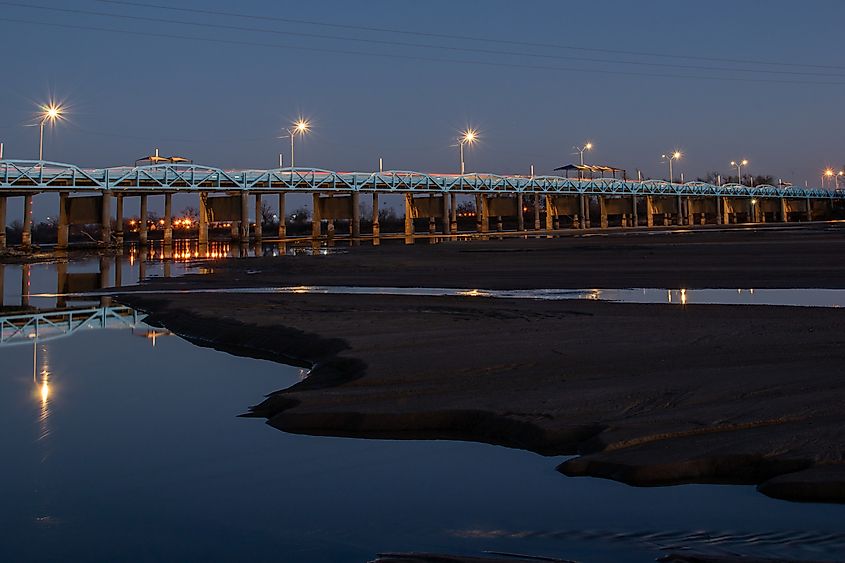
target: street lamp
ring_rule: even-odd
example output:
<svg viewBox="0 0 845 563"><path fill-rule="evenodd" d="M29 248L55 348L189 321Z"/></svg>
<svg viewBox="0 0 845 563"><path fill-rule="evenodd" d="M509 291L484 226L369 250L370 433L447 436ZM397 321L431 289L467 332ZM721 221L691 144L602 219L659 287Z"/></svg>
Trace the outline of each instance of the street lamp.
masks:
<svg viewBox="0 0 845 563"><path fill-rule="evenodd" d="M738 172L738 184L742 184L741 172L742 166L747 166L750 162L746 159L739 161L731 161L731 166L736 167Z"/></svg>
<svg viewBox="0 0 845 563"><path fill-rule="evenodd" d="M281 139L290 138L291 146L291 160L290 167L294 168L295 164L294 157L294 142L296 135L304 135L310 132L311 125L309 121L301 118L294 122L291 127L284 129L288 132L288 136L278 137ZM280 158L280 166L281 164L281 156Z"/></svg>
<svg viewBox="0 0 845 563"><path fill-rule="evenodd" d="M477 131L471 128L469 128L462 132L461 133L461 137L458 138L458 143L460 155L460 165L461 175L465 174L464 145L467 144L472 145L477 140L478 136Z"/></svg>
<svg viewBox="0 0 845 563"><path fill-rule="evenodd" d="M834 173L832 169L828 168L823 171L822 178L822 189L826 188L825 187L825 180L827 177L828 181L828 185L830 181L829 179L834 177Z"/></svg>
<svg viewBox="0 0 845 563"><path fill-rule="evenodd" d="M584 152L592 150L593 146L592 142L586 142L582 147L574 146L575 151L580 155L580 165L584 167Z"/></svg>
<svg viewBox="0 0 845 563"><path fill-rule="evenodd" d="M39 127L40 131L39 146L39 161L43 161L44 129L45 124L49 122L52 126L63 118L64 111L61 105L51 102L49 104L45 104L40 107L41 111L39 118Z"/></svg>
<svg viewBox="0 0 845 563"><path fill-rule="evenodd" d="M673 184L673 161L680 160L683 155L679 150L676 150L670 154L663 154L662 158L667 160L669 165L669 182Z"/></svg>

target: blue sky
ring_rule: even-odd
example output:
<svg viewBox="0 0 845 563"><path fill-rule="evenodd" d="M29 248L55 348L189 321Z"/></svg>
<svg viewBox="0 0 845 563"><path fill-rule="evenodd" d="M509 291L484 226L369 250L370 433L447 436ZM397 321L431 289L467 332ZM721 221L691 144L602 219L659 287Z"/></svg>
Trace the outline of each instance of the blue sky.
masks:
<svg viewBox="0 0 845 563"><path fill-rule="evenodd" d="M0 32L5 78L0 85L0 139L6 143L6 158L34 158L37 153L37 128L29 127L37 104L52 95L68 104L68 121L47 134L45 158L96 167L127 164L159 147L166 154L177 153L206 164L224 167L273 167L288 148L280 129L300 114L312 119L314 132L298 144L297 165L342 170L371 170L383 156L386 168L455 172L459 164L453 138L467 124L478 128L483 140L467 154L468 170L524 174L533 163L541 174L574 159L571 146L589 139L597 144L590 161L616 165L654 177L668 175L659 155L677 146L686 154L675 170L691 178L715 169L728 174L731 159L749 158L751 172L770 174L799 183L817 181L821 168L845 164L838 116L845 91L845 62L840 42L845 4L837 1L579 2L474 0L417 2L409 0L279 2L263 1L137 0L192 10L212 10L257 16L251 19L88 0L21 0L0 6ZM103 17L89 12L108 13L163 21ZM348 27L292 23L269 18L286 18ZM364 27L416 33L389 33Z"/></svg>

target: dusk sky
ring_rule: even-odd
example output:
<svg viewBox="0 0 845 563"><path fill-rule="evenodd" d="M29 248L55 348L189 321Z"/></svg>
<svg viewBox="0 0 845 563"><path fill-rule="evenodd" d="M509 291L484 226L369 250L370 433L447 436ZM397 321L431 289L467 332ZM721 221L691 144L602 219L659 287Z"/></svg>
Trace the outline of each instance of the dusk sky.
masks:
<svg viewBox="0 0 845 563"><path fill-rule="evenodd" d="M459 168L454 138L468 124L480 130L481 140L467 155L467 170L525 174L533 163L540 174L573 160L572 145L591 139L597 147L587 160L659 177L668 175L659 155L677 147L685 153L675 170L690 179L714 169L728 175L732 159L749 158L749 172L818 185L822 168L845 164L839 118L845 86L845 63L840 45L845 5L838 1L651 2L435 1L386 0L363 3L323 0L296 2L197 0L175 1L20 0L0 3L5 79L0 87L0 134L8 158L36 158L38 145L37 128L32 127L37 104L52 96L68 105L68 120L46 136L45 158L94 168L127 164L159 147L163 154L180 154L200 163L227 168L266 168L278 165L278 154L290 151L280 131L300 114L312 120L313 132L297 144L297 165L339 170L374 170L381 155L387 169L454 172ZM255 16L246 19L209 11Z"/></svg>

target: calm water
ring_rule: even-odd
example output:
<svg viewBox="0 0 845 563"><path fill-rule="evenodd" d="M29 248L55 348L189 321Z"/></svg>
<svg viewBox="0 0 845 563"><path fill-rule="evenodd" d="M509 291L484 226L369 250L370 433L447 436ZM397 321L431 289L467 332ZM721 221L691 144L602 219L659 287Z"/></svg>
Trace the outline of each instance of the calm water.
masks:
<svg viewBox="0 0 845 563"><path fill-rule="evenodd" d="M301 373L295 368L196 347L180 339L139 325L132 328L81 331L69 337L0 346L0 443L3 452L0 485L1 561L149 561L162 560L365 562L380 551L431 551L476 554L486 550L597 561L652 561L666 549L684 546L715 552L814 559L841 559L845 550L845 507L793 504L765 498L750 487L692 486L639 489L604 480L566 478L553 470L562 458L547 458L526 452L487 445L440 441L381 441L299 436L282 433L257 420L236 417L268 393L297 382ZM29 267L29 288L54 294L59 270L54 264ZM22 267L5 266L4 300L6 307L19 308ZM138 278L139 257L119 264L124 285ZM97 273L99 259L71 263L68 273ZM161 262L145 264L145 275L165 275ZM30 298L30 306L53 306L47 298ZM186 268L174 262L166 268L171 276ZM108 274L111 283L117 268L112 261ZM68 302L75 307L92 303Z"/></svg>

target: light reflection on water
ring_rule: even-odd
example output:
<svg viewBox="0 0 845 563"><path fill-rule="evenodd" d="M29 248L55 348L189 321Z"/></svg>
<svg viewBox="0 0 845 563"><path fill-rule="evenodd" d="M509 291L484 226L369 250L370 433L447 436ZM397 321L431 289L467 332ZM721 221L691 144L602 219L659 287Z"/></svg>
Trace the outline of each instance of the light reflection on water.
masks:
<svg viewBox="0 0 845 563"><path fill-rule="evenodd" d="M669 546L690 546L714 551L785 557L834 558L843 548L840 523L845 520L845 507L791 504L766 498L749 487L697 486L640 489L604 480L565 478L554 470L560 460L490 445L439 441L408 442L299 436L279 432L254 419L235 418L265 395L300 381L308 371L198 348L159 329L139 325L133 329L82 332L68 338L0 349L0 448L5 463L0 464L0 522L5 540L0 543L0 561L96 560L213 560L367 561L380 551L432 551L475 554L488 550L594 561L651 561ZM59 272L56 263L30 267L29 287L49 292ZM68 265L68 272L91 273L101 266L98 258ZM664 300L692 299L690 292L675 293L658 290ZM164 276L164 263L147 262L147 273ZM137 279L137 270L122 270L124 284ZM485 296L484 290L458 290L472 298ZM171 275L191 266L171 264ZM15 283L6 303L16 303ZM32 307L43 298L31 296Z"/></svg>

